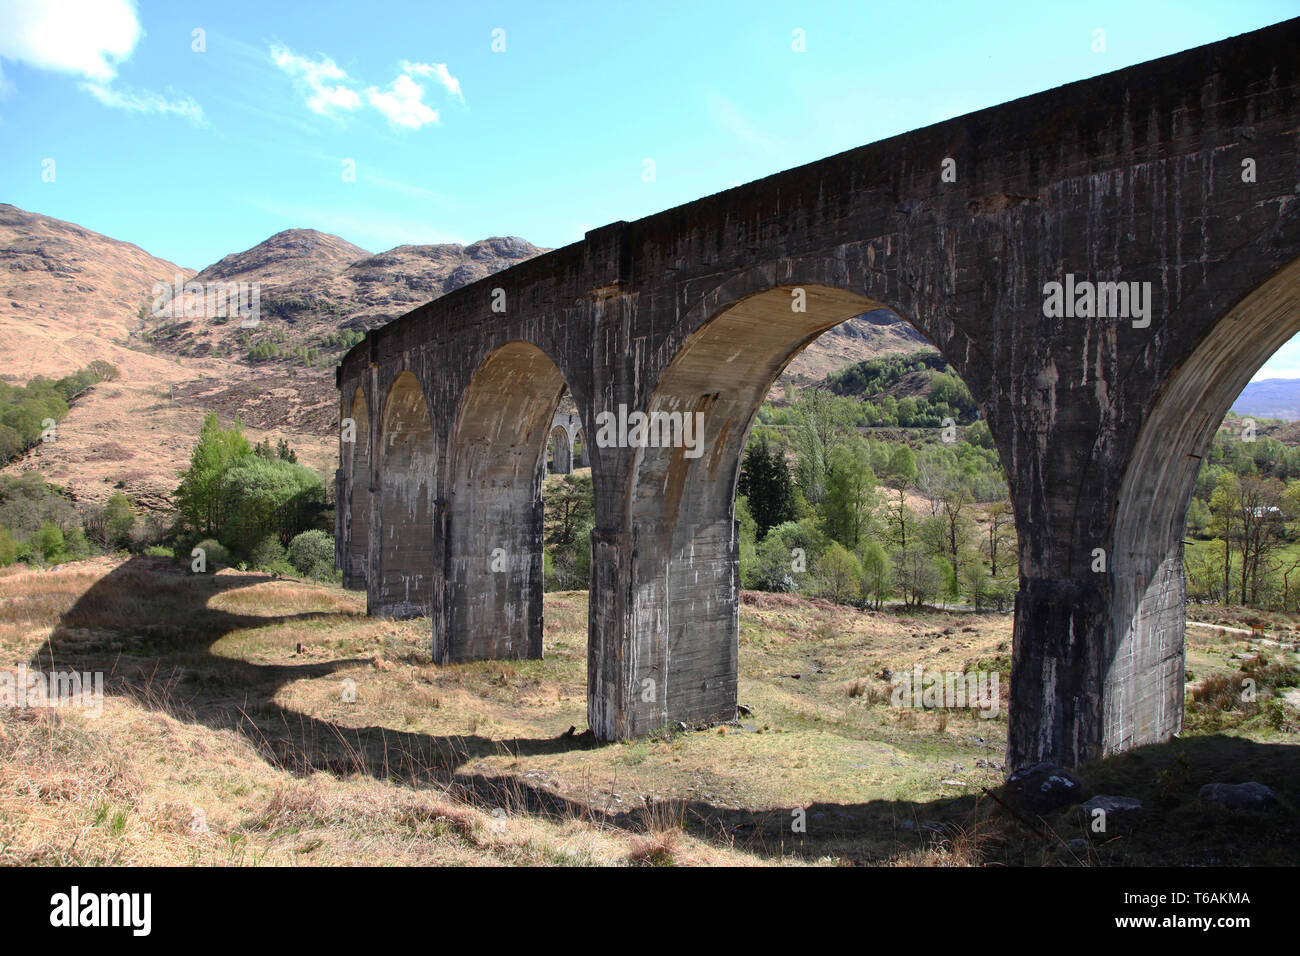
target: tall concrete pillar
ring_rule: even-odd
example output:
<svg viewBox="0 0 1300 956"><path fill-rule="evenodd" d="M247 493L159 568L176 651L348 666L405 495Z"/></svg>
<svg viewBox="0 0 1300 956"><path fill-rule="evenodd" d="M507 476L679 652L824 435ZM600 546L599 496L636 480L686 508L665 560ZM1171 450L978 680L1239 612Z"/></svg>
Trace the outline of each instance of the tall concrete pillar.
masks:
<svg viewBox="0 0 1300 956"><path fill-rule="evenodd" d="M689 726L733 719L736 715L738 651L738 528L729 512L709 522L676 529L667 521L638 519L625 531L596 530L592 536L591 613L589 628L589 723L600 740L634 737L682 722Z"/></svg>
<svg viewBox="0 0 1300 956"><path fill-rule="evenodd" d="M563 377L545 352L532 345L514 341L492 352L475 371L462 405L458 427L451 443L446 523L445 636L434 645L436 661L539 658L543 657L543 489L554 411L564 387Z"/></svg>
<svg viewBox="0 0 1300 956"><path fill-rule="evenodd" d="M367 579L366 570L370 545L369 534L371 514L371 434L370 421L364 392L359 386L354 392L349 415L353 424L352 441L347 443L341 459L343 466L340 470L339 492L336 505L340 520L341 549L340 560L344 587L351 590L365 590Z"/></svg>
<svg viewBox="0 0 1300 956"><path fill-rule="evenodd" d="M669 544L666 528L639 523L631 531L595 531L592 535L592 551L588 721L599 740L631 738L683 722L689 726L733 719L736 715L738 608L735 586L738 553L734 530L710 529L688 546L690 553L671 567L665 560Z"/></svg>
<svg viewBox="0 0 1300 956"><path fill-rule="evenodd" d="M570 474L573 470L573 454L572 439L569 432L562 424L552 429L549 437L548 444L553 450L553 462L551 470L553 474Z"/></svg>

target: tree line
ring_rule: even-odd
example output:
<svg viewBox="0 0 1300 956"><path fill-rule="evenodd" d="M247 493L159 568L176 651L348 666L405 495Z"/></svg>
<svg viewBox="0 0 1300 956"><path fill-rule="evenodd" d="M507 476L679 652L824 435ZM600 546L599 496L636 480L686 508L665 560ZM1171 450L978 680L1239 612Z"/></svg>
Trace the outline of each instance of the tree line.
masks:
<svg viewBox="0 0 1300 956"><path fill-rule="evenodd" d="M1254 428L1229 418L1203 460L1188 509L1184 567L1188 600L1204 603L1229 603L1281 610L1300 610L1300 450L1271 438L1253 435Z"/></svg>
<svg viewBox="0 0 1300 956"><path fill-rule="evenodd" d="M903 440L881 439L860 432L862 399L811 387L787 407L762 406L740 464L735 514L738 525L741 586L749 589L803 593L840 602L881 607L892 601L909 606L964 601L978 608L1009 608L1018 582L1016 533L1004 477L985 422L976 420L961 428L913 428ZM591 476L579 473L548 481L545 494L544 532L547 589L579 589L588 587L593 519ZM899 358L882 377L857 380L873 382L918 371ZM936 377L949 374L924 364ZM869 367L857 375L874 374Z"/></svg>
<svg viewBox="0 0 1300 956"><path fill-rule="evenodd" d="M41 440L50 426L62 420L68 413L70 403L97 383L117 379L118 369L105 361L96 360L84 368L58 379L35 376L24 387L0 382L0 464L20 455Z"/></svg>
<svg viewBox="0 0 1300 956"><path fill-rule="evenodd" d="M19 561L41 566L123 551L175 557L189 563L195 548L202 549L207 569L230 566L337 581L334 565L333 505L322 476L300 464L287 442L250 444L237 418L230 428L223 428L215 414L208 414L173 497L174 512L141 515L126 494L117 491L103 504L74 501L64 490L31 471L18 477L0 476L0 567Z"/></svg>

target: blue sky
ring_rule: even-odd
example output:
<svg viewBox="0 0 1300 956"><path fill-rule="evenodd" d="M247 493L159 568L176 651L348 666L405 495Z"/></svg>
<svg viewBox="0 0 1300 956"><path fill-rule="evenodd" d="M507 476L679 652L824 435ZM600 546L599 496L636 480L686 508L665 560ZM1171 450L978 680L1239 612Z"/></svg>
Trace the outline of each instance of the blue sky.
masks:
<svg viewBox="0 0 1300 956"><path fill-rule="evenodd" d="M492 235L519 235L541 246L562 246L610 220L631 220L795 165L990 105L1278 22L1298 12L1292 2L887 3L695 2L402 3L132 2L128 0L0 0L0 200L86 226L193 269L254 245L282 228L307 227L333 232L375 253L402 243L466 242ZM1285 347L1260 374L1300 376L1299 344ZM1095 51L1095 30L1104 30L1105 51ZM804 51L795 53L795 30L803 31Z"/></svg>

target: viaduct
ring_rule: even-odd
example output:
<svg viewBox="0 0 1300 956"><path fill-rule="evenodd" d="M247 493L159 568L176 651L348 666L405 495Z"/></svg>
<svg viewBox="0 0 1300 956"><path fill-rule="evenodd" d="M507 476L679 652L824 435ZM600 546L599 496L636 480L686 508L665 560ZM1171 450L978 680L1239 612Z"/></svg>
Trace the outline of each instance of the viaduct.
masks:
<svg viewBox="0 0 1300 956"><path fill-rule="evenodd" d="M371 615L431 617L435 662L542 655L542 482L556 407L566 389L576 404L592 468L597 522L590 541L588 721L598 740L636 737L671 723L733 719L737 708L738 542L734 505L741 450L767 388L804 345L845 319L884 307L912 322L963 378L985 414L1009 481L1020 545L1009 712L1008 769L1044 758L1065 765L1169 737L1182 727L1184 636L1183 534L1186 508L1200 461L1231 402L1269 355L1300 329L1300 18L893 137L638 220L596 228L579 241L450 293L374 330L342 359L337 545L347 587L365 589ZM598 416L640 412L701 414L703 448L598 440Z"/></svg>

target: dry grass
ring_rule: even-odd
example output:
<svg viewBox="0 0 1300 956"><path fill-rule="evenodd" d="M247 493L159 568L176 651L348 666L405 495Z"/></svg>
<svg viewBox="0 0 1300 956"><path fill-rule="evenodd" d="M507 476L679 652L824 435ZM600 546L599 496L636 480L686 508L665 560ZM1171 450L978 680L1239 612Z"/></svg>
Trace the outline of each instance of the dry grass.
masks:
<svg viewBox="0 0 1300 956"><path fill-rule="evenodd" d="M1010 828L976 799L980 787L1000 784L1006 713L987 721L966 710L900 710L890 706L887 673L922 666L954 672L1001 661L1010 643L1010 618L1002 615L935 614L898 617L775 595L743 595L740 700L752 712L731 725L599 746L567 728L585 726L586 634L585 593L546 595L546 660L431 665L427 621L380 621L363 617L363 597L331 587L234 572L196 578L153 558L120 563L105 559L42 572L0 572L0 664L103 670L109 693L100 719L77 711L0 713L0 862L259 865L414 864L673 865L846 862L910 865L1077 862L1089 856ZM806 814L806 829L791 828L795 812Z"/></svg>

